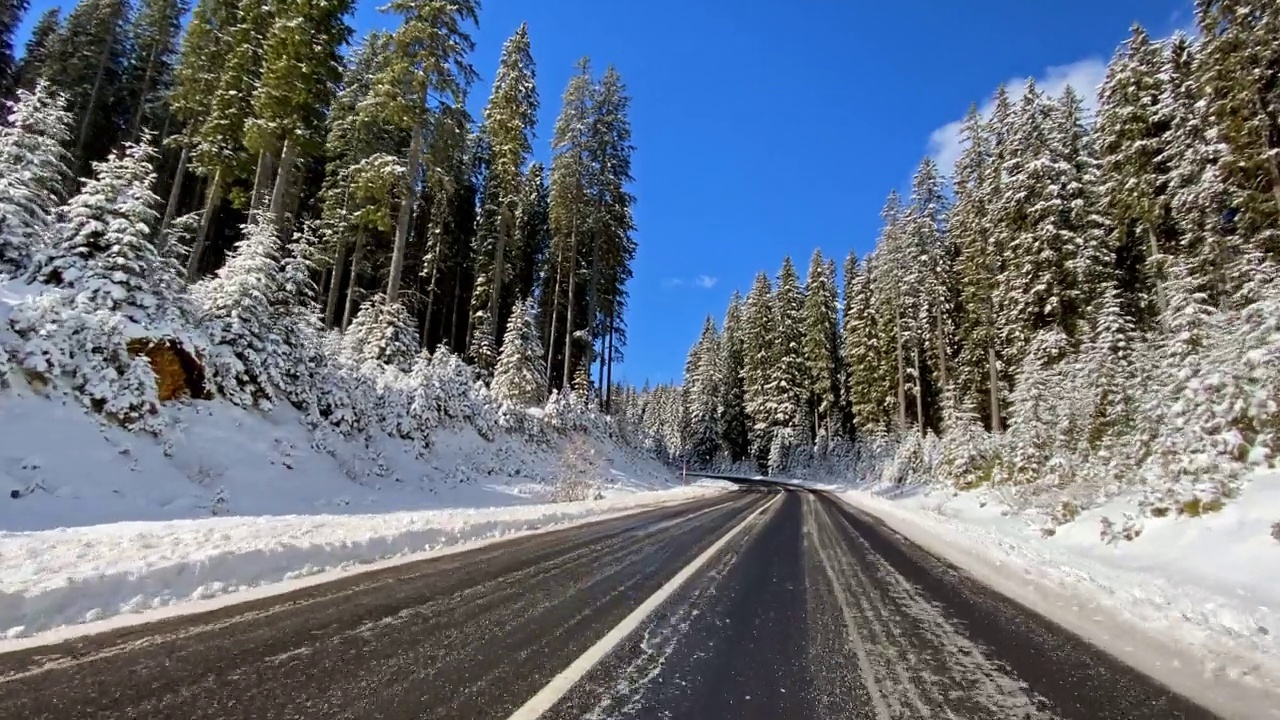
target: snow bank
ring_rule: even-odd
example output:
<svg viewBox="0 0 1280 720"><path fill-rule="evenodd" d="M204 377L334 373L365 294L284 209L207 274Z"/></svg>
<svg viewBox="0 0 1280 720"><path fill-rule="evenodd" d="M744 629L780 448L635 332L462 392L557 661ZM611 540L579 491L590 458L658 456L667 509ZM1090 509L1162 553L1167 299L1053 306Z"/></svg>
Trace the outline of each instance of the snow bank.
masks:
<svg viewBox="0 0 1280 720"><path fill-rule="evenodd" d="M1137 503L1118 501L1087 511L1046 538L1037 519L1010 513L992 493L964 493L922 486L848 489L830 485L852 504L876 515L912 540L973 573L976 577L1091 640L1123 659L1231 717L1280 717L1280 574L1280 543L1270 535L1272 526L1280 517L1280 472L1256 475L1239 496L1219 511L1199 517L1144 518L1132 528L1141 534L1127 541L1102 530L1128 513L1136 517Z"/></svg>
<svg viewBox="0 0 1280 720"><path fill-rule="evenodd" d="M136 522L21 533L0 533L0 634L11 640L65 625L97 621L123 613L133 613L236 592L341 568L345 569L388 558L414 559L415 554L479 540L551 528L666 504L682 502L720 491L713 483L665 491L634 493L596 501L484 509L461 509L377 514L223 518L161 522Z"/></svg>

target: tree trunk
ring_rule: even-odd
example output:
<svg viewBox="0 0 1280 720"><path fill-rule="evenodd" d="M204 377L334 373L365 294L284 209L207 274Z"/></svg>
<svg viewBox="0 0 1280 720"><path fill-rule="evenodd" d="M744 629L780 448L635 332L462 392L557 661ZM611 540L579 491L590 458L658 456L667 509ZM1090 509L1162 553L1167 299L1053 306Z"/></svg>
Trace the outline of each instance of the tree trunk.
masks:
<svg viewBox="0 0 1280 720"><path fill-rule="evenodd" d="M410 224L415 198L414 185L419 169L422 141L422 127L420 121L414 125L412 132L401 205L397 219L395 241L386 293L388 303L398 302L403 268L405 260Z"/></svg>
<svg viewBox="0 0 1280 720"><path fill-rule="evenodd" d="M608 338L608 361L606 379L605 414L611 414L612 410L612 373L614 354L614 343L615 325L613 320L611 319L609 327Z"/></svg>
<svg viewBox="0 0 1280 720"><path fill-rule="evenodd" d="M426 289L427 297L427 303L421 338L421 345L424 349L428 347L431 322L437 291L437 281L439 265L439 254L443 243L437 243L436 252L431 261L431 267L428 284Z"/></svg>
<svg viewBox="0 0 1280 720"><path fill-rule="evenodd" d="M925 421L923 395L923 382L922 367L920 357L920 350L917 342L913 350L913 355L914 369L916 378L915 395L917 415L917 423L922 435L925 429Z"/></svg>
<svg viewBox="0 0 1280 720"><path fill-rule="evenodd" d="M451 348L455 353L460 354L466 350L462 345L458 336L459 320L459 309L463 301L462 282L462 263L455 263L454 298L449 335Z"/></svg>
<svg viewBox="0 0 1280 720"><path fill-rule="evenodd" d="M1154 279L1157 304L1161 324L1163 329L1168 332L1167 319L1168 304L1162 268L1157 267L1157 275ZM1149 245L1149 252L1153 261L1160 256L1160 250L1155 228L1153 222L1146 222Z"/></svg>
<svg viewBox="0 0 1280 720"><path fill-rule="evenodd" d="M177 206L180 201L183 182L190 153L189 146L183 145L178 164L162 221L158 229L157 239L159 248L163 249L168 243L168 229L176 213Z"/></svg>
<svg viewBox="0 0 1280 720"><path fill-rule="evenodd" d="M576 228L577 222L575 217L571 234L571 242L568 262L570 263L567 296L565 354L563 366L562 387L568 387L572 379L571 371L572 361L572 349L574 330L573 325L574 295L576 283Z"/></svg>
<svg viewBox="0 0 1280 720"><path fill-rule="evenodd" d="M939 376L941 389L946 389L949 383L946 346L943 329L943 318L940 305L935 306L936 338L938 348Z"/></svg>
<svg viewBox="0 0 1280 720"><path fill-rule="evenodd" d="M556 275L550 320L546 334L547 339L546 350L547 354L546 363L546 371L548 390L552 388L552 370L558 314L560 299L560 290L563 255L562 247L557 258Z"/></svg>
<svg viewBox="0 0 1280 720"><path fill-rule="evenodd" d="M897 380L898 419L899 430L905 430L906 424L906 410L907 404L905 386L905 365L901 324L901 310L895 303L895 324L896 346Z"/></svg>
<svg viewBox="0 0 1280 720"><path fill-rule="evenodd" d="M1003 431L998 388L999 384L999 378L996 355L994 344L989 342L987 349L989 384L989 395L992 432L999 433Z"/></svg>
<svg viewBox="0 0 1280 720"><path fill-rule="evenodd" d="M98 60L98 68L84 115L81 121L74 157L77 164L81 167L85 167L83 155L84 146L87 141L94 109L97 103L105 73L109 53L115 38L115 28L107 37Z"/></svg>
<svg viewBox="0 0 1280 720"><path fill-rule="evenodd" d="M288 191L291 185L292 171L297 159L298 145L288 138L284 143L274 186L272 191L269 209L270 214L280 227L284 226L283 218Z"/></svg>
<svg viewBox="0 0 1280 720"><path fill-rule="evenodd" d="M158 42L151 47L138 98L138 104L130 124L129 137L131 143L136 143L140 135L143 118L146 110L146 101L154 75L159 46Z"/></svg>
<svg viewBox="0 0 1280 720"><path fill-rule="evenodd" d="M505 248L508 236L511 232L511 215L506 198L502 198L500 205L497 240L495 244L494 269L494 275L491 285L491 295L489 301L489 311L490 319L496 336L498 331L499 321L500 300L505 272ZM498 338L494 337L496 343Z"/></svg>
<svg viewBox="0 0 1280 720"><path fill-rule="evenodd" d="M607 389L604 384L606 357L604 338L602 338L601 349L599 353L599 361L597 373L597 385L599 390L597 399L601 410L603 408L604 397Z"/></svg>
<svg viewBox="0 0 1280 720"><path fill-rule="evenodd" d="M357 308L358 274L365 248L364 236L362 232L357 234L352 260L350 277L342 321L341 329L345 331L353 318Z"/></svg>
<svg viewBox="0 0 1280 720"><path fill-rule="evenodd" d="M272 172L272 157L265 147L259 151L250 199L248 216L250 224L255 221L264 205L266 191Z"/></svg>
<svg viewBox="0 0 1280 720"><path fill-rule="evenodd" d="M348 244L345 239L339 239L333 266L333 271L330 277L329 282L325 313L325 327L335 327L337 319L336 315L342 280L346 264L348 248Z"/></svg>
<svg viewBox="0 0 1280 720"><path fill-rule="evenodd" d="M187 270L188 282L193 283L197 281L199 277L200 263L207 244L207 239L214 215L220 203L222 196L222 169L218 167L211 181L207 192L206 201L198 232L189 256Z"/></svg>

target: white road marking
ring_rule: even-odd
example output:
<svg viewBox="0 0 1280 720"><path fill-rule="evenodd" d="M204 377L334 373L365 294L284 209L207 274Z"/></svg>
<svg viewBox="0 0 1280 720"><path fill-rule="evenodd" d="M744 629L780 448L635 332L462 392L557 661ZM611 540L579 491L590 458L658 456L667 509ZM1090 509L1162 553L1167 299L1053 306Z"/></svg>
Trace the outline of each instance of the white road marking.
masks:
<svg viewBox="0 0 1280 720"><path fill-rule="evenodd" d="M543 688L509 716L508 720L534 720L554 706L571 688L580 679L632 632L638 628L646 618L674 593L721 549L755 519L782 499L784 495L780 494L734 527L681 570L653 594L638 606L616 626L557 675Z"/></svg>

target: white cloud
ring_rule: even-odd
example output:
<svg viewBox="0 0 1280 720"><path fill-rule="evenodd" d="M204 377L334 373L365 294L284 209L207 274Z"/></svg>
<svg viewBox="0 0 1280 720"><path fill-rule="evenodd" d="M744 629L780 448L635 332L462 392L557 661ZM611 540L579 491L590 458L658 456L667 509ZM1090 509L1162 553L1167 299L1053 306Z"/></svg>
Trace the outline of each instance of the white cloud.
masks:
<svg viewBox="0 0 1280 720"><path fill-rule="evenodd" d="M1096 107L1098 92L1105 76L1106 61L1096 58L1088 58L1071 64L1051 67L1035 79L1037 87L1043 92L1052 96L1059 96L1069 84L1082 96L1087 112L1092 113ZM929 155L934 158L943 172L950 174L964 147L961 139L963 117L932 131L928 141ZM1025 90L1026 78L1015 77L1008 80L1005 85L1010 96L1015 101L1021 97ZM983 117L989 117L994 105L994 89L993 94L985 100L979 109Z"/></svg>
<svg viewBox="0 0 1280 720"><path fill-rule="evenodd" d="M668 288L683 287L694 287L704 289L710 289L716 286L718 282L718 278L701 274L691 279L675 277L670 277L663 280L663 286Z"/></svg>

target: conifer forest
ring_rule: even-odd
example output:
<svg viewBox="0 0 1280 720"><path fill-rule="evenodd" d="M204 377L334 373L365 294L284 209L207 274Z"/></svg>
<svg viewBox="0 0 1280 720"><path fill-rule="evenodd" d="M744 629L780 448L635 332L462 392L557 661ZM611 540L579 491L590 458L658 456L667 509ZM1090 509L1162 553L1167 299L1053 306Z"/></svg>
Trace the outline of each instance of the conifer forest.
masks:
<svg viewBox="0 0 1280 720"><path fill-rule="evenodd" d="M835 259L815 250L802 277L795 258L783 258L775 276L760 272L745 295L734 293L722 318L709 317L687 360L682 385L648 388L639 409L649 442L692 464L745 464L780 474L830 463L899 482L945 480L963 489L990 483L1011 488L1010 503L1054 509L1061 521L1122 491L1139 490L1156 511L1220 507L1250 470L1272 466L1280 441L1280 46L1280 6L1263 0L1200 0L1196 5L1199 33L1156 40L1138 25L1109 62L1094 112L1086 111L1085 87L1050 96L1034 85L999 88L989 114L972 108L963 126L964 149L949 177L930 159L922 161L907 193L889 192L872 252Z"/></svg>
<svg viewBox="0 0 1280 720"><path fill-rule="evenodd" d="M377 421L401 433L424 386L452 377L466 390L435 391L436 412L474 392L525 408L568 395L606 415L668 461L700 467L747 467L779 475L827 466L904 481L926 475L965 488L989 484L1021 489L1018 497L1068 516L1123 490L1142 489L1152 507L1225 501L1251 469L1274 465L1280 427L1280 9L1272 0L1197 0L1197 32L1158 39L1137 26L1111 59L1102 88L1001 87L989 114L973 108L963 126L964 151L950 171L925 158L908 190L888 192L874 249L864 256L789 258L731 298L722 318L709 316L687 359L682 383L630 388L613 375L627 348L628 284L636 251L628 88L618 71L583 58L562 93L552 137L537 137L536 40L523 25L506 41L492 85L481 87L472 60L480 0L391 0L383 9L393 29L353 37L351 0L87 0L41 15L24 47L12 46L27 0L0 4L0 92L9 104L0 137L0 275L62 289L12 316L21 345L0 350L0 368L67 376L93 409L145 427L166 381L130 347L142 335L172 348L178 363L200 362L181 382L247 407L289 402L340 429ZM470 93L488 91L480 117L465 110ZM551 150L546 166L532 160L539 142Z"/></svg>

